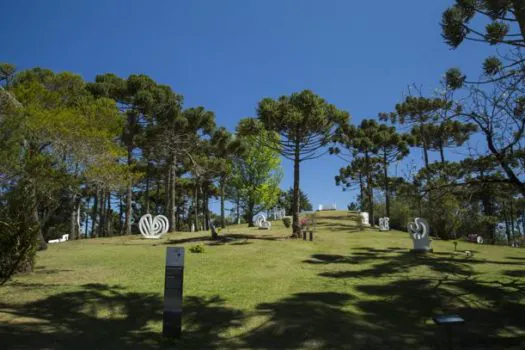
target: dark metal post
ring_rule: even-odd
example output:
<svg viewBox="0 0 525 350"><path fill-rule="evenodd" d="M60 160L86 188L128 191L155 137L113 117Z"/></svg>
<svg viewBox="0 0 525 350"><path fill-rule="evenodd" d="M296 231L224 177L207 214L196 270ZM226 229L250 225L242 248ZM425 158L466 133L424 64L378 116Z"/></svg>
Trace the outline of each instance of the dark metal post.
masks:
<svg viewBox="0 0 525 350"><path fill-rule="evenodd" d="M184 260L184 247L168 247L166 253L165 287L164 294L163 330L163 335L164 337L181 339L182 308L183 284Z"/></svg>
<svg viewBox="0 0 525 350"><path fill-rule="evenodd" d="M309 240L312 241L313 241L313 231L309 231Z"/></svg>

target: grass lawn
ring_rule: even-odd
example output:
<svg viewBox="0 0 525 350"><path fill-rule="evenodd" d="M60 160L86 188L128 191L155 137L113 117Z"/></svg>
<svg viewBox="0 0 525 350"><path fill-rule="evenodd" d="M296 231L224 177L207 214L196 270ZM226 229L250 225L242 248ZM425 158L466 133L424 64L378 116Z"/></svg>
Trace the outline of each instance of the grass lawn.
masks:
<svg viewBox="0 0 525 350"><path fill-rule="evenodd" d="M222 231L230 240L218 242L209 241L209 233L171 233L158 240L145 240L138 236L93 239L50 245L48 250L38 254L37 267L34 273L17 277L0 289L0 349L37 348L89 349L224 348L287 348L360 349L393 348L398 349L447 348L446 332L432 323L431 316L444 313L458 313L468 322L453 332L456 346L463 349L525 349L525 249L459 243L456 253L452 242L433 241L433 254L415 255L409 252L412 244L407 233L392 231L386 233L368 229L360 232L346 212L324 213L319 219L314 242L286 239L291 232L276 221L270 232L239 226ZM186 250L184 292L183 340L177 342L163 341L161 335L165 253L166 246L189 246L205 244L206 253L196 255ZM473 251L473 256L467 257L463 250Z"/></svg>

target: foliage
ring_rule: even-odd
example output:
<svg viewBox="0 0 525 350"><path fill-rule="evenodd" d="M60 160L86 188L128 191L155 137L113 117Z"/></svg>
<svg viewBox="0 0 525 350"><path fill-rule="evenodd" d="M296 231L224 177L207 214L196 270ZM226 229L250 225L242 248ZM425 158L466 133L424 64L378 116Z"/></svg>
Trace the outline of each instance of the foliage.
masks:
<svg viewBox="0 0 525 350"><path fill-rule="evenodd" d="M192 253L204 253L206 251L204 246L200 244L196 245L195 245L189 248L189 251Z"/></svg>
<svg viewBox="0 0 525 350"><path fill-rule="evenodd" d="M286 216L282 218L283 225L287 228L289 228L291 225L291 221L292 221L290 217L286 217Z"/></svg>
<svg viewBox="0 0 525 350"><path fill-rule="evenodd" d="M280 163L279 153L270 147L265 146L275 135L261 130L261 135L257 136L241 136L243 146L243 150L242 154L232 158L232 166L229 184L236 189L236 191L240 197L240 203L243 209L245 219L249 226L253 226L253 217L263 210L267 210L275 206L278 200L280 192L279 185L283 175ZM248 121L244 120L239 123L239 129L243 129L243 124ZM260 145L258 141L264 142Z"/></svg>
<svg viewBox="0 0 525 350"><path fill-rule="evenodd" d="M18 188L8 194L6 205L0 209L0 286L6 282L17 272L21 271L26 272L32 270L35 262L35 255L37 246L38 234L38 222L35 221L33 216L26 214L33 212L27 191L31 189L27 186L20 184Z"/></svg>
<svg viewBox="0 0 525 350"><path fill-rule="evenodd" d="M349 119L349 114L337 108L309 90L304 91L286 96L282 96L277 99L265 98L258 103L257 111L258 119L247 122L242 129L243 133L259 134L261 129L278 134L279 138L266 139L264 143L278 152L284 157L294 162L293 208L292 212L293 222L293 237L300 237L299 219L300 205L299 191L300 187L300 162L319 157L324 146L332 141L332 134L337 127L347 123Z"/></svg>
<svg viewBox="0 0 525 350"><path fill-rule="evenodd" d="M280 208L284 208L287 213L291 213L293 204L293 188L291 188L286 191L280 191L280 195L277 204ZM307 194L300 189L299 194L300 211L312 211L313 207L309 199Z"/></svg>

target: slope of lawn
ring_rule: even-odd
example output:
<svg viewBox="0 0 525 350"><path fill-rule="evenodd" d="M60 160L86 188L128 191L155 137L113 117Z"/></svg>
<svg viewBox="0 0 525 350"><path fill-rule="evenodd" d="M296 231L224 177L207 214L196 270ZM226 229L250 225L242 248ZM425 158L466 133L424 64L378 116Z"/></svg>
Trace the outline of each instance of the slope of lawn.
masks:
<svg viewBox="0 0 525 350"><path fill-rule="evenodd" d="M0 289L0 348L128 349L185 348L298 348L349 349L398 348L447 348L446 332L432 323L432 316L443 313L458 313L468 322L453 332L455 344L464 349L492 349L525 348L525 249L459 243L455 253L453 242L433 240L434 254L418 255L409 252L412 243L407 233L392 231L385 233L370 229L359 230L348 212L332 212L319 215L314 242L288 239L291 231L275 221L270 232L237 225L221 232L222 240L213 243L206 232L168 234L160 240L146 240L138 236L91 239L51 245L48 250L38 254L35 273L16 277ZM165 253L166 246L186 246L184 293L183 340L176 342L162 340L161 335ZM205 245L205 254L189 253L188 248L197 244ZM474 254L469 258L463 250L469 250Z"/></svg>

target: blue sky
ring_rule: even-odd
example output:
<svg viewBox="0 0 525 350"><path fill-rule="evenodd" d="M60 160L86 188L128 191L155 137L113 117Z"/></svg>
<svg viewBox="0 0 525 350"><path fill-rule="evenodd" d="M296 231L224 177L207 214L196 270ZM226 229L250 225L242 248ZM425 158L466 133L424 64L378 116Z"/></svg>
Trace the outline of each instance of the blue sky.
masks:
<svg viewBox="0 0 525 350"><path fill-rule="evenodd" d="M309 88L334 105L351 113L354 124L365 118L376 117L379 112L392 111L409 84L416 83L428 93L437 87L441 76L449 67L459 67L468 73L477 75L483 58L490 52L486 46L467 43L457 50L450 50L441 39L439 23L443 10L453 3L449 0L431 1L412 0L392 1L279 0L107 1L10 1L4 0L1 5L3 15L0 24L0 61L16 64L19 69L39 66L58 71L72 71L91 81L96 74L111 72L124 77L132 73L145 73L160 83L169 85L184 97L186 107L202 105L216 113L217 123L233 130L239 119L255 115L256 103L264 97L276 97ZM341 209L355 196L335 186L333 178L344 163L335 157L327 156L301 164L301 186L315 205L335 202ZM293 174L291 161L283 160L284 176L282 188L291 187ZM421 165L421 154L415 151L398 167L398 176L408 164Z"/></svg>

